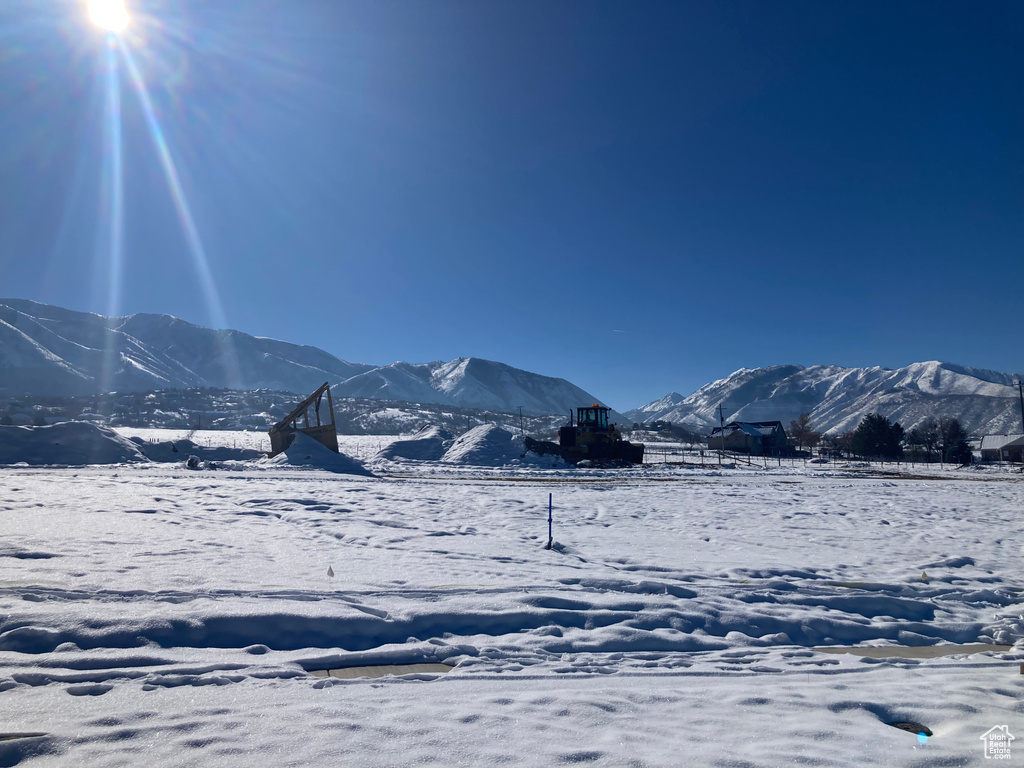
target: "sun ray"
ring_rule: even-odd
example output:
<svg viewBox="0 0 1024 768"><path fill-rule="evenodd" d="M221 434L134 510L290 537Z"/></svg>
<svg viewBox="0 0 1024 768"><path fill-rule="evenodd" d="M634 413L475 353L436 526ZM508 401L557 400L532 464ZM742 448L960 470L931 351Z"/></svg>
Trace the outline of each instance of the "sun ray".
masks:
<svg viewBox="0 0 1024 768"><path fill-rule="evenodd" d="M193 265L197 273L209 317L214 328L223 329L227 327L226 318L204 246L163 130L158 120L145 82L128 47L122 39L118 38L117 42L130 79L138 97L166 179L180 224L185 235ZM229 334L219 334L222 357L229 380L240 386L242 382L236 355Z"/></svg>
<svg viewBox="0 0 1024 768"><path fill-rule="evenodd" d="M119 68L116 49L112 40L108 40L106 51L106 105L103 195L103 205L106 210L107 279L106 314L109 318L120 315L123 269L124 239L124 200L123 155ZM104 346L100 385L103 392L113 390L113 380L118 361L118 353L115 333L106 333Z"/></svg>

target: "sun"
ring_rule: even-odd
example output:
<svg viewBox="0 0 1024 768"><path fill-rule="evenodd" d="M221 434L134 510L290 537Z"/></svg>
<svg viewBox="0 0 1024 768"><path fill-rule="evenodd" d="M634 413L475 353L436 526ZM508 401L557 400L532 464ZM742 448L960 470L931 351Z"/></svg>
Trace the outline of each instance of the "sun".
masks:
<svg viewBox="0 0 1024 768"><path fill-rule="evenodd" d="M128 25L130 19L125 4L125 0L88 0L88 8L89 16L93 23L105 30L116 33L123 31Z"/></svg>

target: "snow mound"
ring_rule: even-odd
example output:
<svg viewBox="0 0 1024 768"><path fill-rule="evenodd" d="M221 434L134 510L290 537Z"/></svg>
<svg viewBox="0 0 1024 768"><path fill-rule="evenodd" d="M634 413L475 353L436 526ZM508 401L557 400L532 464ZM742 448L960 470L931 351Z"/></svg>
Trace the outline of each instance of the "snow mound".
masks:
<svg viewBox="0 0 1024 768"><path fill-rule="evenodd" d="M111 464L148 461L137 445L108 428L85 422L64 422L53 425L35 427L19 426L0 426L0 464L13 464L22 462L32 465L70 465Z"/></svg>
<svg viewBox="0 0 1024 768"><path fill-rule="evenodd" d="M261 460L260 465L279 467L298 467L323 470L343 474L374 476L360 462L342 453L335 453L304 433L297 432L289 448L275 457Z"/></svg>
<svg viewBox="0 0 1024 768"><path fill-rule="evenodd" d="M217 462L230 461L247 461L260 458L264 453L255 449L233 448L224 446L208 447L199 445L187 439L169 441L149 442L139 437L127 438L139 447L140 451L149 459L156 462L178 462L185 461L189 455L196 455L200 460Z"/></svg>
<svg viewBox="0 0 1024 768"><path fill-rule="evenodd" d="M448 449L453 445L454 435L441 427L434 425L429 425L422 428L410 439L396 441L376 454L373 460L387 460L404 459L422 461L437 461L442 459Z"/></svg>
<svg viewBox="0 0 1024 768"><path fill-rule="evenodd" d="M445 463L475 466L564 466L564 462L559 458L548 456L541 457L534 453L526 453L524 438L494 425L481 425L461 435L454 442L441 459Z"/></svg>

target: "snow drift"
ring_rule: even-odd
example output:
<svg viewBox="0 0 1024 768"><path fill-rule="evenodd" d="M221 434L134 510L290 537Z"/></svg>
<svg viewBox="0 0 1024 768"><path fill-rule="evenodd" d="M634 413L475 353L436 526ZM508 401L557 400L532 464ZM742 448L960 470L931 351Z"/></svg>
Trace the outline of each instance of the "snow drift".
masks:
<svg viewBox="0 0 1024 768"><path fill-rule="evenodd" d="M444 463L474 466L485 466L496 467L513 465L564 466L564 462L559 458L548 456L542 457L526 450L523 437L493 425L481 425L463 434L454 442L441 459Z"/></svg>
<svg viewBox="0 0 1024 768"><path fill-rule="evenodd" d="M17 426L0 426L0 464L14 464L22 462L32 465L72 465L111 464L148 461L137 444L109 429L85 422L64 422L53 425L35 427Z"/></svg>
<svg viewBox="0 0 1024 768"><path fill-rule="evenodd" d="M373 460L387 460L404 459L420 461L439 461L454 442L454 435L438 426L434 425L423 426L411 439L396 441L383 449L375 456Z"/></svg>
<svg viewBox="0 0 1024 768"><path fill-rule="evenodd" d="M373 476L371 472L364 467L362 463L344 454L334 452L303 433L297 432L289 448L277 456L260 461L261 465L284 468L289 467L297 467L322 470L342 474Z"/></svg>

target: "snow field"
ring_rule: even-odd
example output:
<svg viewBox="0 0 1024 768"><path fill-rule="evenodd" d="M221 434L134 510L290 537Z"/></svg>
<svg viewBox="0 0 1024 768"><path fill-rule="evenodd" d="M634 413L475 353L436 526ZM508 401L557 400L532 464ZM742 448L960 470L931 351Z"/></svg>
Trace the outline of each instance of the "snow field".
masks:
<svg viewBox="0 0 1024 768"><path fill-rule="evenodd" d="M679 468L582 472L519 469L499 475L438 464L422 477L370 478L280 467L191 472L175 464L69 469L0 469L0 693L9 732L45 732L48 736L0 742L0 763L129 765L141 758L157 765L345 764L634 765L968 765L981 761L981 734L996 724L1022 723L1024 608L1020 570L1024 484L1013 478L929 480L782 472L720 473ZM923 660L859 658L815 652L816 645L970 643L1018 643L1012 653ZM349 681L315 678L307 670L424 661L456 665L450 674ZM885 722L921 721L935 733L925 746ZM555 549L546 552L548 493L554 494Z"/></svg>
<svg viewBox="0 0 1024 768"><path fill-rule="evenodd" d="M458 679L454 673L432 680L337 681L318 690L304 680L253 680L158 688L143 695L122 684L101 695L54 695L41 687L18 689L17 706L6 719L13 729L54 722L70 724L64 733L18 743L0 743L0 758L25 759L25 765L66 765L70 756L87 765L340 765L363 766L426 765L590 765L717 766L852 765L918 766L983 764L979 735L996 722L1019 722L1019 690L994 668L976 664L932 669L880 669L766 676L633 676L539 679ZM909 715L932 725L934 735L923 748L912 735L884 725L882 721ZM883 708L869 702L891 702Z"/></svg>
<svg viewBox="0 0 1024 768"><path fill-rule="evenodd" d="M125 437L140 437L148 441L155 442L182 440L191 434L191 440L197 444L206 447L225 447L256 450L270 452L270 441L267 431L218 430L181 430L168 429L119 427L114 430ZM339 450L350 457L362 460L368 459L403 437L391 435L344 435L338 434Z"/></svg>

